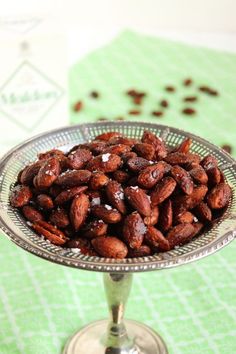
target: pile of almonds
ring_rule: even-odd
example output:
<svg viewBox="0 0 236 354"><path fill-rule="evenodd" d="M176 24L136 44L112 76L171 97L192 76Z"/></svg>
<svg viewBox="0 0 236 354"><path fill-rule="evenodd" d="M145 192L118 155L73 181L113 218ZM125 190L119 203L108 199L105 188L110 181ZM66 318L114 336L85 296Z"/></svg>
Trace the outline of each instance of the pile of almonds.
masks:
<svg viewBox="0 0 236 354"><path fill-rule="evenodd" d="M25 167L19 174L17 183L11 193L10 202L13 207L18 208L34 231L52 243L87 255L114 258L139 257L148 256L158 252L168 251L189 241L221 216L231 197L231 190L218 166L216 158L210 155L203 158L190 152L191 139L187 139L173 149L167 148L161 138L149 131L144 131L141 141L126 137L117 132L107 132L98 136L92 141L75 146L66 154L59 150L55 149L39 154L37 161Z"/></svg>

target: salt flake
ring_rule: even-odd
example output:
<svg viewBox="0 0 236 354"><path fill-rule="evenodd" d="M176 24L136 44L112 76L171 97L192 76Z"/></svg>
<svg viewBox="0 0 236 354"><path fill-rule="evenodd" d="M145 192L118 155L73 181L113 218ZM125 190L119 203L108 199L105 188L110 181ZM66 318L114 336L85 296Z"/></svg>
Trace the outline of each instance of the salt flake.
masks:
<svg viewBox="0 0 236 354"><path fill-rule="evenodd" d="M51 170L47 170L46 172L45 170L45 174L51 176L53 175L53 172Z"/></svg>
<svg viewBox="0 0 236 354"><path fill-rule="evenodd" d="M105 153L107 154L103 154L102 157L102 162L108 162L109 160L109 158L111 154L109 153Z"/></svg>
<svg viewBox="0 0 236 354"><path fill-rule="evenodd" d="M137 186L131 186L131 189L136 190L138 190L139 187Z"/></svg>
<svg viewBox="0 0 236 354"><path fill-rule="evenodd" d="M99 205L100 205L101 201L100 197L96 197L98 198L94 198L91 200L91 204L92 206Z"/></svg>
<svg viewBox="0 0 236 354"><path fill-rule="evenodd" d="M71 252L76 254L80 253L80 249L78 248L71 248Z"/></svg>

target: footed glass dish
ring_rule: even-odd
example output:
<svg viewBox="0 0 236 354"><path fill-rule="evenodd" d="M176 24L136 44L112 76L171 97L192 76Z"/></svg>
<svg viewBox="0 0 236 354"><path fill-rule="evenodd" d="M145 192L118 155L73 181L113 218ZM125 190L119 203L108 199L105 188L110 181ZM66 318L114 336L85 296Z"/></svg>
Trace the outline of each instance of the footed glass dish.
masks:
<svg viewBox="0 0 236 354"><path fill-rule="evenodd" d="M2 158L0 162L0 227L9 239L20 247L46 260L67 266L92 271L103 272L105 289L110 315L110 320L103 320L92 323L75 333L68 341L64 348L63 354L167 354L168 350L164 341L156 332L143 324L130 320L124 320L124 310L131 286L133 273L159 270L182 265L197 260L213 253L225 246L236 237L236 161L226 152L203 139L187 132L162 125L133 122L100 122L90 124L73 126L52 131L37 136L17 146ZM118 131L129 137L140 139L145 129L152 131L162 138L170 148L179 144L187 137L192 137L191 151L203 156L211 154L216 157L228 183L232 189L232 198L222 218L214 224L212 228L194 239L187 244L170 251L146 257L119 260L87 256L54 245L40 237L30 228L18 211L9 205L9 194L17 179L18 173L28 163L36 159L37 153L49 150L55 147L66 151L75 145L92 139L97 135L107 131Z"/></svg>

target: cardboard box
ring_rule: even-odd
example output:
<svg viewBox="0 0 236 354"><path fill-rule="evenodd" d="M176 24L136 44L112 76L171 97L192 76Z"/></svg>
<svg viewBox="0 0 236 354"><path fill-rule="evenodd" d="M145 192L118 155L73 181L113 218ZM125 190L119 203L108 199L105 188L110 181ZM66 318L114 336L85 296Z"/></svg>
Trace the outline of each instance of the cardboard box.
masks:
<svg viewBox="0 0 236 354"><path fill-rule="evenodd" d="M1 123L0 136L0 154L5 152L18 143L38 133L69 124L68 123L67 52L66 43L66 38L60 25L54 20L48 18L28 16L17 18L8 18L0 19L0 44L1 50L0 83L0 119Z"/></svg>

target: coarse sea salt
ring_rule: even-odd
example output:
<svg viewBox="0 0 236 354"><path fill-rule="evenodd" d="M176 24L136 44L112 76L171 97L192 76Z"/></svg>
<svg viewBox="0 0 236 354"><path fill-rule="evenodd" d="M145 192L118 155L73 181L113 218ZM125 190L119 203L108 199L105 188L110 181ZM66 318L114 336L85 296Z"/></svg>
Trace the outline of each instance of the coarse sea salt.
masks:
<svg viewBox="0 0 236 354"><path fill-rule="evenodd" d="M92 206L99 205L100 205L101 201L100 197L96 197L98 198L94 198L91 200L91 204Z"/></svg>
<svg viewBox="0 0 236 354"><path fill-rule="evenodd" d="M193 222L198 222L198 219L195 215L193 219L195 221Z"/></svg>
<svg viewBox="0 0 236 354"><path fill-rule="evenodd" d="M60 176L64 176L65 175L69 172L75 171L77 170L73 170L67 169L67 170L61 173Z"/></svg>
<svg viewBox="0 0 236 354"><path fill-rule="evenodd" d="M105 208L108 210L112 210L112 207L109 205L105 204Z"/></svg>
<svg viewBox="0 0 236 354"><path fill-rule="evenodd" d="M131 186L130 188L134 190L138 190L140 188L137 186Z"/></svg>
<svg viewBox="0 0 236 354"><path fill-rule="evenodd" d="M115 193L114 194L115 199L125 200L124 199L124 193L120 191L118 191Z"/></svg>
<svg viewBox="0 0 236 354"><path fill-rule="evenodd" d="M45 171L45 174L48 175L52 176L53 174L53 172L49 170Z"/></svg>
<svg viewBox="0 0 236 354"><path fill-rule="evenodd" d="M82 251L78 248L71 248L71 252L77 254L81 252Z"/></svg>
<svg viewBox="0 0 236 354"><path fill-rule="evenodd" d="M102 162L108 162L109 160L109 158L111 154L109 153L105 153L107 154L102 154Z"/></svg>
<svg viewBox="0 0 236 354"><path fill-rule="evenodd" d="M140 226L139 230L141 234L145 234L147 230L146 226L144 224Z"/></svg>

